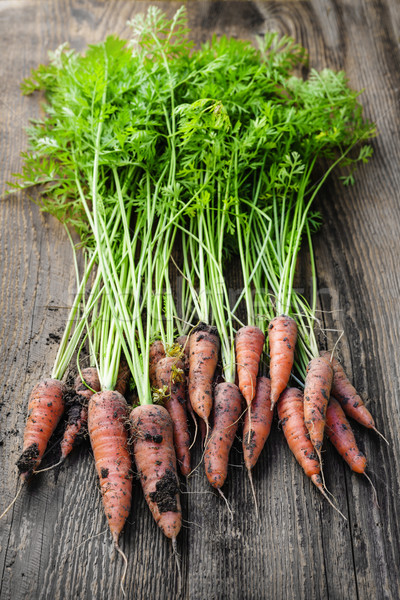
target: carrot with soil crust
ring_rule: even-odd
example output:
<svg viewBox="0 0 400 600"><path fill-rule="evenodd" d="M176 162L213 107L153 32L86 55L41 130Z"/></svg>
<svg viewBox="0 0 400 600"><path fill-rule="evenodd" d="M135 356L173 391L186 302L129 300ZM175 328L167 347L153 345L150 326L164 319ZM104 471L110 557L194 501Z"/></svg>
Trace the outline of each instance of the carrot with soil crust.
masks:
<svg viewBox="0 0 400 600"><path fill-rule="evenodd" d="M374 420L372 416L354 387L349 380L342 366L338 360L332 356L331 352L325 351L319 354L330 363L333 369L333 380L331 394L338 400L347 416L352 418L365 427L373 430L387 442L386 438L377 430Z"/></svg>
<svg viewBox="0 0 400 600"><path fill-rule="evenodd" d="M329 401L326 416L326 432L327 436L338 452L354 472L364 474L366 468L367 460L364 454L358 449L354 434L342 408L339 403L335 398L331 397Z"/></svg>
<svg viewBox="0 0 400 600"><path fill-rule="evenodd" d="M128 406L123 396L115 391L103 391L93 395L89 402L88 413L88 429L95 462L96 469L100 482L100 488L105 512L114 543L119 549L118 540L130 511L132 492L132 482L131 459L128 447L128 434L125 426L128 414Z"/></svg>
<svg viewBox="0 0 400 600"><path fill-rule="evenodd" d="M188 476L190 472L190 437L188 428L186 406L186 383L184 371L184 363L180 360L174 357L166 357L160 359L157 365L155 376L156 386L162 393L163 389L167 389L164 405L168 412L173 423L173 436L176 455L180 470L184 476Z"/></svg>
<svg viewBox="0 0 400 600"><path fill-rule="evenodd" d="M76 376L74 387L76 395L74 399L74 403L70 407L68 411L68 420L61 444L61 460L65 460L72 450L87 429L88 407L88 402L95 392L99 392L101 388L99 379L97 369L93 367L88 367L82 370L81 375Z"/></svg>
<svg viewBox="0 0 400 600"><path fill-rule="evenodd" d="M238 425L242 404L242 397L239 388L233 383L225 382L217 385L215 389L214 397L213 418L213 427L204 454L205 470L207 478L210 484L219 491L225 482L227 476L229 453L235 437Z"/></svg>
<svg viewBox="0 0 400 600"><path fill-rule="evenodd" d="M289 447L298 462L306 474L333 508L346 520L346 518L332 502L327 495L322 480L320 462L315 452L315 450L309 438L307 429L304 420L304 409L303 394L298 388L287 388L281 395L277 405L278 416L285 437Z"/></svg>
<svg viewBox="0 0 400 600"><path fill-rule="evenodd" d="M315 357L308 363L304 391L304 416L305 424L309 433L311 443L315 449L320 460L326 419L326 412L331 390L333 375L333 370L330 364L324 359L320 357Z"/></svg>
<svg viewBox="0 0 400 600"><path fill-rule="evenodd" d="M65 384L56 379L44 379L34 387L30 396L28 407L28 417L24 432L23 451L17 462L21 480L26 481L36 469L40 463L46 449L48 442L58 423L64 411L65 404L64 402Z"/></svg>
<svg viewBox="0 0 400 600"><path fill-rule="evenodd" d="M244 326L239 329L236 334L235 339L236 365L238 377L238 386L248 406L250 406L256 393L257 377L261 355L263 350L265 339L265 335L258 327L252 326Z"/></svg>
<svg viewBox="0 0 400 600"><path fill-rule="evenodd" d="M246 467L249 473L255 465L270 433L273 416L273 411L271 411L271 399L270 394L271 384L269 379L265 377L257 377L256 393L251 405L244 414L243 435L243 453Z"/></svg>
<svg viewBox="0 0 400 600"><path fill-rule="evenodd" d="M271 320L269 324L268 331L270 354L271 403L271 411L281 395L281 394L288 384L294 360L294 353L297 337L297 325L294 319L286 315L280 315Z"/></svg>
<svg viewBox="0 0 400 600"><path fill-rule="evenodd" d="M204 323L200 323L191 334L189 341L190 346L189 369L189 399L196 414L204 420L208 431L209 427L209 418L211 411L213 400L213 391L212 387L215 370L218 362L218 356L220 344L217 329Z"/></svg>
<svg viewBox="0 0 400 600"><path fill-rule="evenodd" d="M145 498L156 522L166 537L172 539L174 545L181 526L181 511L175 453L173 445L173 424L167 410L161 406L148 404L135 407L130 414L130 419L133 439L134 457Z"/></svg>

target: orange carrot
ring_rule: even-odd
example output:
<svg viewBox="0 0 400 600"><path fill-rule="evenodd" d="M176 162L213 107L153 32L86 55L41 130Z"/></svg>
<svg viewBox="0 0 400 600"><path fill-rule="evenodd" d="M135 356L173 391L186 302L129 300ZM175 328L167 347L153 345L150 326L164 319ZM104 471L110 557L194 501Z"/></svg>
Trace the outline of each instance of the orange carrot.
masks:
<svg viewBox="0 0 400 600"><path fill-rule="evenodd" d="M71 405L68 409L68 420L61 444L61 459L63 460L67 457L79 440L87 430L88 400L92 397L95 392L99 392L101 388L97 370L93 367L89 367L82 370L82 377L78 375L75 380L74 387L76 394Z"/></svg>
<svg viewBox="0 0 400 600"><path fill-rule="evenodd" d="M176 469L176 458L173 443L173 426L170 416L164 407L157 405L142 405L133 409L130 416L133 438L134 456L138 472L146 500L156 522L166 536L174 541L179 533L181 526L181 509L178 488L178 479Z"/></svg>
<svg viewBox="0 0 400 600"><path fill-rule="evenodd" d="M333 371L329 363L324 359L320 357L314 357L307 366L307 372L305 381L304 396L304 414L305 424L309 433L311 442L320 458L320 454L322 446L323 440L326 417L326 412L332 384L333 375Z"/></svg>
<svg viewBox="0 0 400 600"><path fill-rule="evenodd" d="M259 364L265 341L265 335L258 327L250 326L246 326L240 328L237 332L235 338L235 346L236 360L238 379L238 386L246 402L249 407L256 393L256 380L259 368Z"/></svg>
<svg viewBox="0 0 400 600"><path fill-rule="evenodd" d="M269 379L265 377L257 377L256 394L251 405L245 413L244 417L243 432L243 451L246 468L250 471L255 465L270 433L273 416L273 412L270 408L271 404L270 393L271 384Z"/></svg>
<svg viewBox="0 0 400 600"><path fill-rule="evenodd" d="M25 427L23 445L23 451L17 462L21 480L24 481L28 479L40 463L46 449L48 442L58 423L64 411L64 400L65 386L61 381L54 379L45 379L35 386L30 396L28 407L28 418Z"/></svg>
<svg viewBox="0 0 400 600"><path fill-rule="evenodd" d="M150 383L152 387L156 387L155 374L158 361L166 355L165 352L164 346L161 340L157 340L150 346L149 357L149 375Z"/></svg>
<svg viewBox="0 0 400 600"><path fill-rule="evenodd" d="M124 356L121 356L117 379L115 387L115 391L117 391L124 396L126 395L131 374L128 364Z"/></svg>
<svg viewBox="0 0 400 600"><path fill-rule="evenodd" d="M233 443L237 430L239 417L241 412L242 398L240 391L236 385L232 383L225 382L217 385L215 389L213 413L213 428L204 455L205 469L208 480L214 488L219 489L222 487L227 477L229 453Z"/></svg>
<svg viewBox="0 0 400 600"><path fill-rule="evenodd" d="M272 410L280 395L288 384L294 360L294 353L297 337L297 325L293 318L286 315L281 315L273 318L269 325L268 330L270 353L271 402L271 410Z"/></svg>
<svg viewBox="0 0 400 600"><path fill-rule="evenodd" d="M342 366L336 358L332 357L331 352L320 352L321 356L330 362L333 369L333 382L331 391L331 395L335 397L340 403L345 413L365 427L376 431L376 428L373 417L365 406L363 401L347 377Z"/></svg>
<svg viewBox="0 0 400 600"><path fill-rule="evenodd" d="M179 336L176 340L176 343L180 345L182 349L183 354L182 359L184 366L185 375L188 376L189 372L189 366L190 348L189 339L187 335L181 335L183 336Z"/></svg>
<svg viewBox="0 0 400 600"><path fill-rule="evenodd" d="M189 395L190 401L194 410L205 422L208 430L208 421L212 406L212 389L213 379L218 360L219 348L220 344L217 329L209 326L204 323L200 323L190 335L189 382Z"/></svg>
<svg viewBox="0 0 400 600"><path fill-rule="evenodd" d="M184 476L188 476L190 472L190 438L187 420L186 403L186 384L184 372L184 365L182 361L173 357L164 357L158 362L155 374L156 387L160 389L166 388L168 390L165 402L165 407L168 411L173 423L173 436L175 449L180 470Z"/></svg>
<svg viewBox="0 0 400 600"><path fill-rule="evenodd" d="M326 432L327 436L336 449L348 464L352 470L358 473L364 474L366 467L367 460L363 453L358 449L354 434L342 408L339 403L335 398L331 397L328 404L326 419Z"/></svg>
<svg viewBox="0 0 400 600"><path fill-rule="evenodd" d="M320 464L314 450L314 448L308 436L308 432L304 422L304 410L303 395L301 391L296 388L287 388L281 395L277 405L278 414L281 426L290 449L305 473L325 496L320 471Z"/></svg>
<svg viewBox="0 0 400 600"><path fill-rule="evenodd" d="M127 418L128 406L123 396L115 391L103 391L93 395L89 402L88 417L88 430L95 461L96 468L100 481L100 487L104 508L114 543L118 547L119 537L130 511L132 491L131 459L128 447L128 434L125 426Z"/></svg>

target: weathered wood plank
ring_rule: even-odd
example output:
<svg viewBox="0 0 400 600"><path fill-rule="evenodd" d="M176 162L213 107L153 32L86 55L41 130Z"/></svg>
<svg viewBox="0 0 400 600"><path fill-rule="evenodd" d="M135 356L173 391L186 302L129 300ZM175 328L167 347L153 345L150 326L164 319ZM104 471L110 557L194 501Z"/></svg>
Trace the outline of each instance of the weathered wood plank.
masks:
<svg viewBox="0 0 400 600"><path fill-rule="evenodd" d="M362 101L370 118L377 121L380 134L374 142L374 157L350 190L342 188L335 177L325 186L319 202L325 224L315 243L323 328L344 330L340 348L346 367L376 417L377 425L391 441L390 449L374 434L356 427L357 437L369 458L369 472L377 487L380 509L373 505L373 495L368 482L352 473L327 445L325 455L325 471L328 487L349 519L345 523L319 496L291 456L276 422L266 449L253 474L261 518L256 522L249 484L242 464L239 440L232 451L230 477L224 490L235 514L232 522L222 500L211 492L200 467L188 483L183 499L186 524L178 542L182 560L182 597L193 599L336 598L399 598L399 420L399 251L398 186L399 130L398 82L400 8L395 0L319 0L298 2L188 2L189 21L196 42L207 40L213 32L253 39L271 28L292 35L309 49L311 66L345 69L354 88L366 88ZM58 223L38 211L25 195L0 203L1 305L0 338L2 342L0 464L7 485L3 486L1 508L12 499L16 489L15 461L19 453L29 391L39 378L50 373L57 348L48 335L61 332L67 312L65 308L73 297L75 281L69 244ZM17 600L28 598L118 598L122 564L112 548L103 513L92 459L85 445L68 460L55 482L54 472L41 475L21 496L0 525L1 598ZM19 83L32 67L45 60L47 52L67 40L79 50L113 32L128 36L127 20L150 3L125 0L16 0L0 4L2 64L2 94L0 162L2 183L20 168L19 152L25 147L24 127L28 118L38 114L37 100L20 96ZM133 513L120 542L130 562L126 585L130 598L175 598L179 585L170 546L155 525L135 481ZM179 2L156 2L172 16ZM308 271L305 262L302 271L307 288ZM338 335L328 333L329 348ZM200 462L201 454L197 448L193 464Z"/></svg>

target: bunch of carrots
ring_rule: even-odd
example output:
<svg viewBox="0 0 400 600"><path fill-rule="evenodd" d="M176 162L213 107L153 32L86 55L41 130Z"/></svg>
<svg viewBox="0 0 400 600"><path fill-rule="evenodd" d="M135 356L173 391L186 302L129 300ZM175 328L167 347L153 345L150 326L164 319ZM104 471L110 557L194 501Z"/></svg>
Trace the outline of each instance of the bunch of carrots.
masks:
<svg viewBox="0 0 400 600"><path fill-rule="evenodd" d="M86 430L89 435L112 540L127 563L118 541L131 507L133 458L151 513L175 549L181 522L178 468L184 477L191 475L191 421L202 430L204 467L208 481L221 495L228 471L228 457L241 419L243 423L243 456L255 498L251 473L270 434L275 406L288 445L305 472L327 499L321 456L324 432L353 470L365 474L366 459L358 449L347 416L376 431L375 423L332 352L320 352L316 340L316 275L311 236L322 224L313 202L332 171L340 165L345 183L350 183L357 164L368 160L372 151L365 141L374 135L374 126L363 118L357 93L350 89L344 73L310 71L307 79L295 74L306 65L306 51L290 38L267 33L259 49L244 41L216 37L196 50L189 41L184 8L169 21L157 7L131 21L132 39L128 42L113 36L81 55L63 45L23 83L24 94L43 89L46 96L45 116L28 129L30 145L16 188L37 190L34 200L64 224L73 249L77 279L77 292L50 379L40 382L31 394L19 468L22 483L38 472L51 435L66 410L66 426L60 452L63 461ZM312 297L307 301L294 287L298 255L304 243L308 249L313 277ZM234 258L244 286L233 303L226 282ZM69 368L78 372L73 393L63 381ZM85 267L79 269L73 230L77 233ZM83 368L82 349L88 352L90 366Z"/></svg>

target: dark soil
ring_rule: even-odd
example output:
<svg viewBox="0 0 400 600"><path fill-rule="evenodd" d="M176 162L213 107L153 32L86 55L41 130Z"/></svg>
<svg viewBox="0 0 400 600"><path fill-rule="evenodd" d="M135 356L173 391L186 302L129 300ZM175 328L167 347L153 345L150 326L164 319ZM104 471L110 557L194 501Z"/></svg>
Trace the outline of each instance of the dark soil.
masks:
<svg viewBox="0 0 400 600"><path fill-rule="evenodd" d="M149 494L151 500L157 504L160 513L171 512L177 512L178 508L177 507L176 495L178 494L178 487L176 477L173 471L169 470L166 470L165 474L156 485L156 491Z"/></svg>

